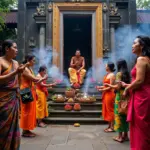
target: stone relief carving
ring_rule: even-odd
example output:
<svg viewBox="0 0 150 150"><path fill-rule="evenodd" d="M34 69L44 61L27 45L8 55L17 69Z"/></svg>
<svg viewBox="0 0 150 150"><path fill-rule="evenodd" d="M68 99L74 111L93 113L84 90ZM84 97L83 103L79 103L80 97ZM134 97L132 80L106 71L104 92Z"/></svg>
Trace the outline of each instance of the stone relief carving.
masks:
<svg viewBox="0 0 150 150"><path fill-rule="evenodd" d="M76 2L74 3L83 2L93 2L95 0L66 0L66 2Z"/></svg>
<svg viewBox="0 0 150 150"><path fill-rule="evenodd" d="M107 12L108 10L107 4L105 2L103 5L103 12Z"/></svg>
<svg viewBox="0 0 150 150"><path fill-rule="evenodd" d="M36 46L36 42L34 38L35 37L30 37L29 42L29 47L31 48L35 48Z"/></svg>
<svg viewBox="0 0 150 150"><path fill-rule="evenodd" d="M108 58L109 56L108 57L110 50L106 44L103 49L103 58Z"/></svg>
<svg viewBox="0 0 150 150"><path fill-rule="evenodd" d="M48 6L48 11L52 11L53 7L52 3L49 3Z"/></svg>
<svg viewBox="0 0 150 150"><path fill-rule="evenodd" d="M38 11L33 15L36 16L45 16L46 15L45 8L46 10L45 5L45 4L42 3L38 5L40 6L36 8L38 9L35 9Z"/></svg>
<svg viewBox="0 0 150 150"><path fill-rule="evenodd" d="M110 9L109 7L110 15L115 16L120 15L118 12L118 8L113 4L110 4Z"/></svg>
<svg viewBox="0 0 150 150"><path fill-rule="evenodd" d="M106 46L103 48L103 52L108 52L109 50L108 46Z"/></svg>

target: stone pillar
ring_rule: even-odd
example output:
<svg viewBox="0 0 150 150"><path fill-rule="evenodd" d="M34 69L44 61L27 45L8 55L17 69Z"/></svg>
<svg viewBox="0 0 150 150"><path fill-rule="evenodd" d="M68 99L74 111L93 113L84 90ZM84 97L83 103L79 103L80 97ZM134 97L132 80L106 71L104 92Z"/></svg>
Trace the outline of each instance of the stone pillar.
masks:
<svg viewBox="0 0 150 150"><path fill-rule="evenodd" d="M108 3L103 3L103 28L104 34L103 32L104 41L103 46L104 44L103 51L103 57L107 57L108 53L110 48L108 47L110 46L109 41L110 43L109 38L109 13L108 9L109 11L108 7Z"/></svg>
<svg viewBox="0 0 150 150"><path fill-rule="evenodd" d="M39 35L39 63L40 65L44 65L44 57L41 57L45 55L43 53L45 50L44 51L45 47L45 24L40 24Z"/></svg>
<svg viewBox="0 0 150 150"><path fill-rule="evenodd" d="M33 18L34 16L35 21L39 28L39 57L38 55L39 59L39 65L44 65L44 59L45 59L44 57L46 56L45 51L46 53L45 49L46 45L45 46L46 40L46 8L45 3L40 3L38 9L37 7L37 11L38 12L34 13Z"/></svg>
<svg viewBox="0 0 150 150"><path fill-rule="evenodd" d="M41 49L45 48L45 25L43 24L40 25L39 36L39 48Z"/></svg>
<svg viewBox="0 0 150 150"><path fill-rule="evenodd" d="M106 23L107 18L107 14L105 12L103 16L104 18L104 23L103 21L104 29L104 46L108 45L108 43L106 42L108 42L107 38L106 34L107 36L107 21Z"/></svg>
<svg viewBox="0 0 150 150"><path fill-rule="evenodd" d="M110 30L111 44L111 51L114 52L115 52L115 28L114 24L111 24L110 26Z"/></svg>
<svg viewBox="0 0 150 150"><path fill-rule="evenodd" d="M17 43L19 51L18 52L17 60L20 62L22 62L22 60L23 60L26 53L25 41L26 39L26 31L25 33L26 29L26 17L27 19L26 14L27 16L26 10L26 6L24 1L20 0L18 0L18 17L17 17L19 22L18 22L17 26L18 30L17 37Z"/></svg>
<svg viewBox="0 0 150 150"><path fill-rule="evenodd" d="M119 25L121 17L119 11L118 13L118 8L114 5L116 4L111 3L109 7L109 11L110 15L109 17L110 29L110 41L111 53L111 57L114 61L115 59L116 55L116 51L115 44L116 46L115 39L115 28Z"/></svg>
<svg viewBox="0 0 150 150"><path fill-rule="evenodd" d="M116 60L116 55L115 42L115 25L114 24L110 24L110 32L111 44L110 42L111 48L111 57L113 61Z"/></svg>
<svg viewBox="0 0 150 150"><path fill-rule="evenodd" d="M49 48L52 48L52 29L53 15L53 10L52 9L53 7L51 2L47 2L48 11L46 13L47 17L46 18L46 32L47 30L46 35L46 46L50 47L49 46L51 47ZM51 50L53 49L49 49Z"/></svg>

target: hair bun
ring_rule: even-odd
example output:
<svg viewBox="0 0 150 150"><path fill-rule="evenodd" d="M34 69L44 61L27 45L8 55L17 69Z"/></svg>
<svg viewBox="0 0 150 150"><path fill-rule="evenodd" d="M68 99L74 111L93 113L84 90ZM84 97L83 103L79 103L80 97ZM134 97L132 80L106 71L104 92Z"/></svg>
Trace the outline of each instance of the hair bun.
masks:
<svg viewBox="0 0 150 150"><path fill-rule="evenodd" d="M117 70L115 69L111 70L114 72Z"/></svg>

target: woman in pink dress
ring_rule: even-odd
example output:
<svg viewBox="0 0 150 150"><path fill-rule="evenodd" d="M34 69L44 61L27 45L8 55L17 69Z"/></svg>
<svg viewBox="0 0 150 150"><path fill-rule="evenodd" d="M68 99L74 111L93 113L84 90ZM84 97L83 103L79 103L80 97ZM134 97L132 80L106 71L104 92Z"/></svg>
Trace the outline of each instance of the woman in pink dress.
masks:
<svg viewBox="0 0 150 150"><path fill-rule="evenodd" d="M138 56L136 64L134 67L131 72L132 76L132 83L128 85L123 84L126 86L125 90L123 94L125 96L127 95L129 91L131 92L131 96L128 113L127 119L130 123L130 132L131 150L150 150L150 38L148 37L142 36L138 36L135 40L132 47L132 52Z"/></svg>

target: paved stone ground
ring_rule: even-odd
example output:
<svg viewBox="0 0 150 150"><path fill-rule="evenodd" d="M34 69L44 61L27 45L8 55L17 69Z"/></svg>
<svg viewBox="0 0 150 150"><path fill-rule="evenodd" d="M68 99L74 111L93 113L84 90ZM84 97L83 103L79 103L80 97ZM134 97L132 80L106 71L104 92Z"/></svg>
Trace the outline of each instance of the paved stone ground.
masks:
<svg viewBox="0 0 150 150"><path fill-rule="evenodd" d="M38 135L34 138L22 138L21 143L21 150L129 150L129 142L119 143L116 142L112 140L112 137L116 136L116 133L106 133L102 130L107 127L105 126L107 125L82 125L79 127L75 127L71 125L50 125L46 128L38 128L38 127L33 131Z"/></svg>

